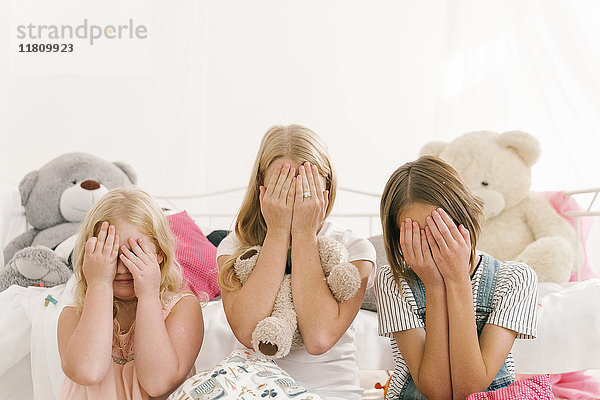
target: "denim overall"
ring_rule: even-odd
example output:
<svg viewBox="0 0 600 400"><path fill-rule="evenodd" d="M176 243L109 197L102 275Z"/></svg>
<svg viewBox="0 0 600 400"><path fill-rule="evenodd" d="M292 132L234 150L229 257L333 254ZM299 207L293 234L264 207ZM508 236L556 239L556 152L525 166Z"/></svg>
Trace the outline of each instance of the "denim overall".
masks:
<svg viewBox="0 0 600 400"><path fill-rule="evenodd" d="M498 274L499 262L493 258L487 255L482 255L481 265L478 266L483 269L475 307L475 313L478 336L480 335L487 321L489 315L492 310L492 303ZM425 302L425 287L422 281L414 274L413 279L409 280L409 285L413 293L417 306L417 311L424 324L425 322L426 307ZM514 381L514 377L509 371L505 361L499 370L494 379L486 391L492 391L509 385ZM413 399L420 400L427 398L419 392L410 374L408 378L403 386L399 395L398 399Z"/></svg>

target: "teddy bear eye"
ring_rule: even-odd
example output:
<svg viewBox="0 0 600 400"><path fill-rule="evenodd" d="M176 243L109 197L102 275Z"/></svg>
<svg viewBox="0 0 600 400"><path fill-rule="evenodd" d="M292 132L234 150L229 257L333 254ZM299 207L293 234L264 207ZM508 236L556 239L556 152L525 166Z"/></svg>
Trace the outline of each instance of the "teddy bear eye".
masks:
<svg viewBox="0 0 600 400"><path fill-rule="evenodd" d="M78 182L75 180L71 181L72 184L74 185Z"/></svg>
<svg viewBox="0 0 600 400"><path fill-rule="evenodd" d="M480 183L484 186L488 186L490 184L485 180L484 180Z"/></svg>

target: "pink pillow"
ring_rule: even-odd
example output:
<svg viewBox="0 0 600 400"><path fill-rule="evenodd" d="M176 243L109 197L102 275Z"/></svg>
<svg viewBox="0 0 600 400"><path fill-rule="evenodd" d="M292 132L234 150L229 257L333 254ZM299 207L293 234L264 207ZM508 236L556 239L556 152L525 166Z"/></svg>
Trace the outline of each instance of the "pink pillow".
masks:
<svg viewBox="0 0 600 400"><path fill-rule="evenodd" d="M210 299L220 295L220 289L217 283L218 271L216 261L216 247L209 241L196 224L185 211L179 213L167 216L167 220L174 235L176 244L175 256L182 268L183 276L184 280L188 282L190 288L197 297L201 297L202 293L206 293Z"/></svg>

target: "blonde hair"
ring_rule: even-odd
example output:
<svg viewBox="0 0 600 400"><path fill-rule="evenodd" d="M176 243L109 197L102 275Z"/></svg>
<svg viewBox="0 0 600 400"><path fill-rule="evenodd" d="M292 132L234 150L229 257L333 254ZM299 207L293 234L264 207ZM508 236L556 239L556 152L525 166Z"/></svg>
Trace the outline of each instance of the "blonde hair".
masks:
<svg viewBox="0 0 600 400"><path fill-rule="evenodd" d="M73 256L73 268L77 281L74 293L75 306L79 314L82 312L87 289L87 282L82 270L85 251L85 244L88 239L98 235L103 221L113 224L119 221L124 221L132 224L144 235L150 238L156 249L164 256L160 264L161 278L159 293L163 306L168 296L183 290L183 283L180 267L175 258L175 241L163 211L147 192L135 187L113 189L103 196L90 210L83 221L75 244ZM119 306L119 300L115 298L113 302L113 315L115 319L114 327L116 331L116 318Z"/></svg>
<svg viewBox="0 0 600 400"><path fill-rule="evenodd" d="M481 223L483 219L482 201L475 196L461 179L454 168L439 158L431 156L423 156L415 161L404 164L393 173L386 184L381 200L380 211L380 216L382 224L385 252L395 280L400 288L400 278L407 280L415 279L415 275L407 264L402 255L399 238L400 232L397 219L407 206L414 203L423 203L443 208L457 225L463 224L470 234L471 250L470 263L472 269L475 261L477 240L481 230Z"/></svg>
<svg viewBox="0 0 600 400"><path fill-rule="evenodd" d="M223 264L219 271L218 282L222 290L231 291L237 290L241 286L234 274L233 267L236 258L248 248L257 245L262 245L266 235L267 227L261 212L259 197L259 187L265 184L264 180L266 171L273 161L282 157L289 157L301 164L307 161L316 166L320 175L325 176L327 183L326 188L329 192L329 202L325 217L330 214L336 196L337 178L330 160L326 144L316 133L301 125L290 125L286 126L273 126L263 136L251 174L247 190L235 223L235 233L241 244L241 248Z"/></svg>

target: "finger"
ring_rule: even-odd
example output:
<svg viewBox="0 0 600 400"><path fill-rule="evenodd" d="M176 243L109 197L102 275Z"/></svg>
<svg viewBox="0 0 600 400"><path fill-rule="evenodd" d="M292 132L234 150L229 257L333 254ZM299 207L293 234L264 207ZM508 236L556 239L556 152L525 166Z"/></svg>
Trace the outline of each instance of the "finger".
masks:
<svg viewBox="0 0 600 400"><path fill-rule="evenodd" d="M470 240L470 235L469 231L465 228L463 224L461 224L458 228L466 244L468 244L470 248L471 241Z"/></svg>
<svg viewBox="0 0 600 400"><path fill-rule="evenodd" d="M420 230L419 226L417 222L413 221L412 224L412 242L413 250L415 257L416 261L420 263L421 262L423 258L421 253L420 234Z"/></svg>
<svg viewBox="0 0 600 400"><path fill-rule="evenodd" d="M425 232L428 245L431 251L432 256L434 260L439 258L441 254L439 247L435 239L429 226L429 225L425 227Z"/></svg>
<svg viewBox="0 0 600 400"><path fill-rule="evenodd" d="M288 192L286 201L286 205L289 206L293 205L295 200L297 190L296 185L297 187L297 178L294 176L292 179Z"/></svg>
<svg viewBox="0 0 600 400"><path fill-rule="evenodd" d="M133 276L135 282L138 273L141 269L123 253L120 256L120 260L122 261L125 266Z"/></svg>
<svg viewBox="0 0 600 400"><path fill-rule="evenodd" d="M433 259L431 251L426 234L426 232L423 228L420 233L421 233L421 251L423 255L423 259L424 261L429 263L433 262Z"/></svg>
<svg viewBox="0 0 600 400"><path fill-rule="evenodd" d="M325 190L323 194L324 200L324 212L326 212L329 204L329 191L327 190Z"/></svg>
<svg viewBox="0 0 600 400"><path fill-rule="evenodd" d="M306 192L310 192L310 186L309 188L308 178L306 172L306 167L304 166L300 166L300 175L302 178L302 189L303 193Z"/></svg>
<svg viewBox="0 0 600 400"><path fill-rule="evenodd" d="M308 162L306 162L305 165L308 182L309 188L310 193L311 192L312 196L318 197L318 195L315 183L315 177L313 173L313 167L315 167Z"/></svg>
<svg viewBox="0 0 600 400"><path fill-rule="evenodd" d="M111 224L108 229L108 233L107 236L102 252L109 254L112 253L114 243L115 235L115 227Z"/></svg>
<svg viewBox="0 0 600 400"><path fill-rule="evenodd" d="M430 228L432 235L437 244L438 248L442 251L447 250L448 247L444 238L433 218L431 216L427 216L426 219L427 226Z"/></svg>
<svg viewBox="0 0 600 400"><path fill-rule="evenodd" d="M146 256L150 261L155 262L157 261L156 257L156 253L148 246L143 238L139 238L138 240L139 246Z"/></svg>
<svg viewBox="0 0 600 400"><path fill-rule="evenodd" d="M280 171L280 173L275 187L273 193L274 198L279 198L281 194L282 188L288 175L290 169L290 165L287 163L285 163Z"/></svg>
<svg viewBox="0 0 600 400"><path fill-rule="evenodd" d="M290 189L292 181L293 181L295 171L294 168L291 168L285 180L279 196L279 200L286 201L289 194Z"/></svg>
<svg viewBox="0 0 600 400"><path fill-rule="evenodd" d="M85 247L85 252L86 254L90 254L94 252L96 247L97 241L97 237L93 236L94 237L90 237L86 242Z"/></svg>
<svg viewBox="0 0 600 400"><path fill-rule="evenodd" d="M265 196L266 189L263 185L259 186L259 202L262 204L264 196Z"/></svg>
<svg viewBox="0 0 600 400"><path fill-rule="evenodd" d="M445 223L451 235L455 241L459 242L463 239L462 235L458 229L456 224L452 219L442 208L438 208L437 210L442 219Z"/></svg>
<svg viewBox="0 0 600 400"><path fill-rule="evenodd" d="M271 196L273 192L278 179L281 171L281 167L280 169L275 171L271 177L267 185L265 195L270 196Z"/></svg>
<svg viewBox="0 0 600 400"><path fill-rule="evenodd" d="M434 220L436 225L441 233L447 245L450 246L455 240L449 229L449 227L443 219L440 213L435 209L432 213L433 220Z"/></svg>
<svg viewBox="0 0 600 400"><path fill-rule="evenodd" d="M404 238L404 246L402 246L403 254L404 252L405 260L410 264L414 259L413 245L412 240L413 236L412 229L412 221L409 219L407 219L404 224L404 231L405 229Z"/></svg>
<svg viewBox="0 0 600 400"><path fill-rule="evenodd" d="M323 184L323 178L319 173L317 166L313 165L313 174L315 182L316 190L318 194L320 200L324 200L325 196L324 195L325 188Z"/></svg>
<svg viewBox="0 0 600 400"><path fill-rule="evenodd" d="M99 232L98 237L97 245L96 247L98 251L102 251L104 246L105 238L106 240L108 227L109 226L108 222L102 222L101 228Z"/></svg>
<svg viewBox="0 0 600 400"><path fill-rule="evenodd" d="M139 244L138 239L137 240L131 237L128 239L130 246L131 250L137 257L139 259L144 263L148 262L148 257L147 255L142 249Z"/></svg>
<svg viewBox="0 0 600 400"><path fill-rule="evenodd" d="M114 243L111 254L111 259L116 259L117 255L118 255L119 245L119 236L115 234Z"/></svg>
<svg viewBox="0 0 600 400"><path fill-rule="evenodd" d="M121 247L121 254L120 258L123 259L123 256L124 257L134 265L137 269L141 269L142 264L143 264L139 258L129 249L124 245L122 246Z"/></svg>
<svg viewBox="0 0 600 400"><path fill-rule="evenodd" d="M298 175L296 178L296 182L295 197L294 204L301 202L303 199L303 186L302 179L303 181L302 175Z"/></svg>

